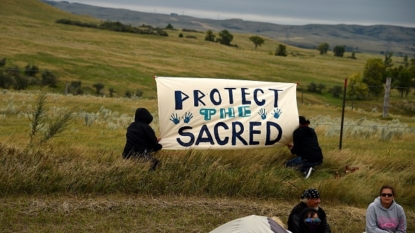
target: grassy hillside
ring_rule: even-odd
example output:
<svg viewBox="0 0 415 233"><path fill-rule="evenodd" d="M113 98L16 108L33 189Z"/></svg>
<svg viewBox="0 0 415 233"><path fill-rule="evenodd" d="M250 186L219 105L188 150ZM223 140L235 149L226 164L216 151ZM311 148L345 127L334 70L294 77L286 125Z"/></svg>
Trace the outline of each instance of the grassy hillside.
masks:
<svg viewBox="0 0 415 233"><path fill-rule="evenodd" d="M27 64L35 64L41 69L49 69L57 73L61 81L60 88L56 92L63 92L64 82L75 81L82 81L83 86L90 86L94 83L100 82L105 85L104 92L108 93L108 88L114 88L117 95L122 96L126 90L140 89L144 91L144 97L155 98L155 91L151 76L207 77L289 82L298 82L304 87L311 81L324 83L328 89L334 85L342 85L344 79L354 72L363 72L363 67L367 59L375 56L358 53L357 60L335 57L331 54L320 56L317 50L306 50L288 46L289 57L278 57L272 55L280 42L266 38L265 43L255 51L253 43L248 40L250 35L242 34L235 34L232 44L238 44L238 49L204 41L204 33L189 33L183 32L184 36L193 34L197 39L178 38L179 31L168 31L170 37L163 37L131 34L84 28L69 25L55 24L56 19L66 18L84 21L95 21L88 18L70 15L39 1L33 0L26 1L18 0L3 2L0 14L2 20L0 40L3 48L0 52L0 57L6 57L9 65L16 65L23 68Z"/></svg>

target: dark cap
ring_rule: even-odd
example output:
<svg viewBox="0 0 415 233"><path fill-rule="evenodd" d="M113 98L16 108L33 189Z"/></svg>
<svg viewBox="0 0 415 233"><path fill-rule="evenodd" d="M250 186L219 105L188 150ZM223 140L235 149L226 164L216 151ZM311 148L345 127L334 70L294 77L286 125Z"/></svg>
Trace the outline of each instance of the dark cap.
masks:
<svg viewBox="0 0 415 233"><path fill-rule="evenodd" d="M306 199L316 198L320 198L320 194L319 193L316 189L312 188L305 190L301 197L301 199L307 198Z"/></svg>

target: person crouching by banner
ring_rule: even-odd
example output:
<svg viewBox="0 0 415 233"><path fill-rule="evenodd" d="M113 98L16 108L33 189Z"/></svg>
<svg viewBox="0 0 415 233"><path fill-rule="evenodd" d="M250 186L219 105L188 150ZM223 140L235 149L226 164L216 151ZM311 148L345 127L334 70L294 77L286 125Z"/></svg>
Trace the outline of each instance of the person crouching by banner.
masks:
<svg viewBox="0 0 415 233"><path fill-rule="evenodd" d="M150 123L153 121L153 117L150 113L146 108L138 108L135 113L135 121L131 123L127 129L126 136L126 143L122 155L124 159L137 159L141 161L149 161L152 163L150 171L154 171L159 163L159 160L154 157L152 153L162 149L162 145L159 144L160 138L157 138L154 130L150 127Z"/></svg>
<svg viewBox="0 0 415 233"><path fill-rule="evenodd" d="M287 146L290 150L292 154L296 154L297 157L288 161L285 166L288 167L295 167L299 169L304 175L306 179L310 176L315 166L321 165L323 161L323 156L321 148L320 148L317 136L313 128L309 127L310 121L303 116L299 116L299 126L293 133L293 144L288 144Z"/></svg>

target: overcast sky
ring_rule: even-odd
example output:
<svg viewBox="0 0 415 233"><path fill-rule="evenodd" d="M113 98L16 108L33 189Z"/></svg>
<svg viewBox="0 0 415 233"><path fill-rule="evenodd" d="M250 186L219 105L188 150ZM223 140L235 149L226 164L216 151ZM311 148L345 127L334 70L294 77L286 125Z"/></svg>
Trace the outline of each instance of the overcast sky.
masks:
<svg viewBox="0 0 415 233"><path fill-rule="evenodd" d="M402 26L415 28L415 0L115 0L75 0L68 2L73 2L105 7L120 8L143 12L168 14L173 13L201 18L218 19L224 19L237 18L250 21L268 22L277 24L290 25L321 24L345 24L374 25L378 24Z"/></svg>

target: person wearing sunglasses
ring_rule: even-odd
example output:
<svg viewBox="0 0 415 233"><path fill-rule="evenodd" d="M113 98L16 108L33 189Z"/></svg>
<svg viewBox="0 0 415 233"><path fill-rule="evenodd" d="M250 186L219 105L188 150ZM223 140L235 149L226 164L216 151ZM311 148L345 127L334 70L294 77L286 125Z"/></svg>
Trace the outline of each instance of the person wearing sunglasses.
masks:
<svg viewBox="0 0 415 233"><path fill-rule="evenodd" d="M405 213L403 209L394 199L396 195L393 187L389 185L383 185L380 190L379 197L376 197L374 201L368 206L366 214L366 233L386 233L390 232L397 233L406 233L406 228L407 226Z"/></svg>
<svg viewBox="0 0 415 233"><path fill-rule="evenodd" d="M318 228L322 230L317 232L321 233L331 233L331 229L329 224L328 224L325 211L320 207L321 200L319 192L313 188L305 190L301 197L300 203L295 206L290 213L287 224L288 226L288 230L294 233L305 233L300 230L300 225L303 224L304 219L301 215L306 213L302 212L310 208L315 210L320 221Z"/></svg>
<svg viewBox="0 0 415 233"><path fill-rule="evenodd" d="M324 233L324 227L320 218L319 217L318 212L316 209L312 208L305 208L300 214L300 216L299 229L301 233Z"/></svg>

